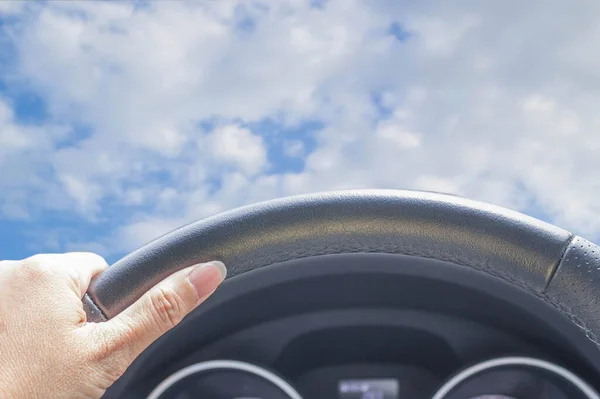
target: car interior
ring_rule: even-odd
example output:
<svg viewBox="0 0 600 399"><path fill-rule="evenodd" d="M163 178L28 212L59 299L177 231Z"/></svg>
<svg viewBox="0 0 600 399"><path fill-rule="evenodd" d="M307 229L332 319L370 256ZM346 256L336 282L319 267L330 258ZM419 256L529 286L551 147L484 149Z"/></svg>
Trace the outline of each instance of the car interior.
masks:
<svg viewBox="0 0 600 399"><path fill-rule="evenodd" d="M251 205L195 222L156 239L115 263L93 281L84 299L88 320L99 322L112 318L172 272L196 263L216 259L228 265L228 277L214 295L147 349L106 393L103 398L152 399L529 399L600 399L600 294L600 248L581 237L521 213L451 195L428 192L388 190L350 190L294 196Z"/></svg>

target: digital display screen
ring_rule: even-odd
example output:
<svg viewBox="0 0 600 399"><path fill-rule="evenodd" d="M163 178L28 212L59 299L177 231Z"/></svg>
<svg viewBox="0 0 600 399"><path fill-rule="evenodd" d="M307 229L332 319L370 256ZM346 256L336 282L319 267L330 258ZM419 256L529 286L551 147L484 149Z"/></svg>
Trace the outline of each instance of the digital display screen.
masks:
<svg viewBox="0 0 600 399"><path fill-rule="evenodd" d="M398 399L399 389L400 389L398 381L394 379L363 379L359 380L343 380L339 382L339 399Z"/></svg>

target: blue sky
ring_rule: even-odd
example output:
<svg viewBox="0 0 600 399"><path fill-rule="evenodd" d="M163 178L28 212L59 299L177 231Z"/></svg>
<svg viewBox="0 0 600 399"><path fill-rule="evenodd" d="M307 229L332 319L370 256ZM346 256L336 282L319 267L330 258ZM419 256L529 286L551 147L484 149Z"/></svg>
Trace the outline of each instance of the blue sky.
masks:
<svg viewBox="0 0 600 399"><path fill-rule="evenodd" d="M509 207L557 224L598 242L600 235L600 87L599 27L600 5L591 0L573 6L562 1L502 2L416 2L340 0L334 1L285 0L278 2L256 1L196 2L0 2L0 259L20 259L39 252L96 251L111 262L148 241L187 222L248 203L297 193L350 188L406 188L448 192Z"/></svg>

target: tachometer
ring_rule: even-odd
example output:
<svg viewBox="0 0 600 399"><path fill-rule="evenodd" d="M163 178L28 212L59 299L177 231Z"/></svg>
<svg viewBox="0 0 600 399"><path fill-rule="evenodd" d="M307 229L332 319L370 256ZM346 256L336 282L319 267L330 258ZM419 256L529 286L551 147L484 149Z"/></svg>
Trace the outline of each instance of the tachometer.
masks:
<svg viewBox="0 0 600 399"><path fill-rule="evenodd" d="M472 366L458 373L444 384L433 397L433 399L510 399L517 398L540 399L600 399L598 393L578 376L561 366L544 360L524 357L505 357L489 360Z"/></svg>
<svg viewBox="0 0 600 399"><path fill-rule="evenodd" d="M147 399L193 399L200 398L223 399L302 399L296 390L286 381L272 372L253 364L231 360L215 360L195 364L182 369L170 376L157 386L149 395Z"/></svg>

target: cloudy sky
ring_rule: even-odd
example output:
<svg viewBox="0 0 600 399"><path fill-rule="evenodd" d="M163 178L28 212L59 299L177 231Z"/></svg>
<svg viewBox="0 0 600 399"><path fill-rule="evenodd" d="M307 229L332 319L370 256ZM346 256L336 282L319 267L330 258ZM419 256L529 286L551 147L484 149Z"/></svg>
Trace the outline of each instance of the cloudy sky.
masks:
<svg viewBox="0 0 600 399"><path fill-rule="evenodd" d="M600 2L592 0L573 2L554 0L508 1L383 1L334 0L224 1L194 2L0 2L0 258L22 258L37 252L91 250L113 260L159 235L185 223L247 203L292 194L333 189L370 187L422 189L454 193L516 209L566 228L598 242L600 238L600 50Z"/></svg>

